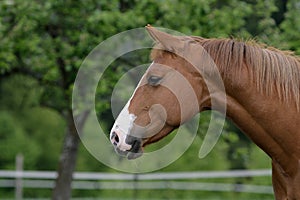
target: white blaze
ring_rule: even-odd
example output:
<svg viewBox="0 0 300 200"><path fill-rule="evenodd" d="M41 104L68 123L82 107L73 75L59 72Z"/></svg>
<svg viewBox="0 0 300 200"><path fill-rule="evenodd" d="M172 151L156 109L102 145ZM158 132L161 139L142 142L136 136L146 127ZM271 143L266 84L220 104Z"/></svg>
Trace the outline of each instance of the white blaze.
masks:
<svg viewBox="0 0 300 200"><path fill-rule="evenodd" d="M130 102L134 95L138 87L140 87L141 83L141 81L140 81L136 88L131 97L126 104L118 116L111 130L110 135L110 139L112 136L113 132L115 132L118 136L119 141L118 141L116 145L120 150L124 151L129 150L131 149L131 145L128 145L125 140L126 140L127 135L129 135L131 130L133 126L134 121L136 118L135 114L129 113L128 107L129 109ZM140 79L142 80L144 76ZM110 141L113 143L114 143L114 141ZM151 66L153 63L150 65Z"/></svg>
<svg viewBox="0 0 300 200"><path fill-rule="evenodd" d="M134 114L130 114L128 109L130 102L129 100L122 110L116 120L113 126L111 131L110 136L111 137L113 132L115 132L118 136L119 140L117 144L117 146L120 150L124 151L129 150L131 149L131 145L126 144L126 142L125 141L127 136L130 132L132 128L134 120L136 119L136 116Z"/></svg>

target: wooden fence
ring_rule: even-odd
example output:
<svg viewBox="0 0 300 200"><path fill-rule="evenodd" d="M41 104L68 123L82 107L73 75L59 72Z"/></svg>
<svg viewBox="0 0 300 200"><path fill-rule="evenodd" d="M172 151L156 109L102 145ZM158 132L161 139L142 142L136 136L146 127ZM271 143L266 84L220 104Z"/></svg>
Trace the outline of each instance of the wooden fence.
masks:
<svg viewBox="0 0 300 200"><path fill-rule="evenodd" d="M131 190L142 190L146 189L157 190L165 189L184 190L220 191L227 191L269 194L274 193L271 185L253 185L245 184L223 183L214 183L200 182L201 179L220 179L246 177L271 176L271 169L261 169L259 170L242 170L220 171L201 171L179 172L150 173L144 174L111 173L93 172L75 172L73 176L74 180L72 184L72 189L89 190L104 190L108 189ZM23 171L22 166L22 156L18 156L16 162L16 170L0 170L0 188L15 188L15 199L22 199L22 194L23 188L44 188L53 189L57 175L56 171Z"/></svg>

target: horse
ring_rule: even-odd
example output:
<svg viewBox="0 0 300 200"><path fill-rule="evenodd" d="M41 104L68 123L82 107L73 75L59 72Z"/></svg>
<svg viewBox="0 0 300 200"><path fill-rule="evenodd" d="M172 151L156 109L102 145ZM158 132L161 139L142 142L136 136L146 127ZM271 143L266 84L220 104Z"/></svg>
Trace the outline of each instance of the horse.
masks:
<svg viewBox="0 0 300 200"><path fill-rule="evenodd" d="M279 50L257 42L253 40L244 41L235 39L221 39L215 38L211 39L194 36L175 36L159 30L147 24L146 29L155 44L151 53L152 63L144 74L130 99L116 120L110 132L110 140L117 152L129 159L134 159L142 155L145 146L160 140L198 113L211 109L219 111L236 124L241 130L245 134L272 159L272 183L276 200L290 200L300 199L300 59L293 52ZM184 83L176 76L175 72L185 78L196 97L190 98L191 90L185 91ZM177 96L165 86L168 83L178 90L181 97ZM220 74L222 84L216 82L216 74ZM183 104L178 101L183 101L184 109L179 108ZM221 108L226 105L226 112Z"/></svg>

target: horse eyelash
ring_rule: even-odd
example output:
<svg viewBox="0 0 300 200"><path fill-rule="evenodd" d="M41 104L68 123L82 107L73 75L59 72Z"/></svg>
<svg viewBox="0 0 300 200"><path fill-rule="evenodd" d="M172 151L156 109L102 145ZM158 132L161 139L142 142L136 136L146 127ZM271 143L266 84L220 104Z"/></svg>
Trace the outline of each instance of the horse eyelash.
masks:
<svg viewBox="0 0 300 200"><path fill-rule="evenodd" d="M147 81L148 81L148 84L152 86L158 86L160 82L162 79L162 77L156 76L150 76Z"/></svg>

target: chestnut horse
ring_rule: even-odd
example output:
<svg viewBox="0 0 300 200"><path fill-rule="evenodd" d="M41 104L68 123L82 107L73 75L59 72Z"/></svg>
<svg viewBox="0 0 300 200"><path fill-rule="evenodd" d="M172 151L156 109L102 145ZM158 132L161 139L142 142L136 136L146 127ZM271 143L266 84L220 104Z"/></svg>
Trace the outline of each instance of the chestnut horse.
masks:
<svg viewBox="0 0 300 200"><path fill-rule="evenodd" d="M219 105L226 104L226 116L232 120L252 141L272 158L272 179L275 196L277 200L300 200L300 63L300 58L287 51L282 51L250 41L245 42L232 39L208 39L191 36L174 36L158 30L148 25L146 29L156 44L152 51L151 55L153 62L145 73L131 98L121 112L110 133L110 139L118 153L132 159L142 155L145 146L161 139L199 112L209 109L218 110ZM175 71L181 74L189 83L196 95L197 107L193 106L192 100L189 101L189 94L184 90L183 83L173 75ZM225 91L219 84L214 84L214 70L210 69L211 65L203 52L211 57L224 84ZM179 98L162 83L171 83L181 91L185 106L183 113L180 107ZM194 68L197 63L203 67L199 70ZM209 91L209 87L214 89ZM216 105L212 106L213 101Z"/></svg>

